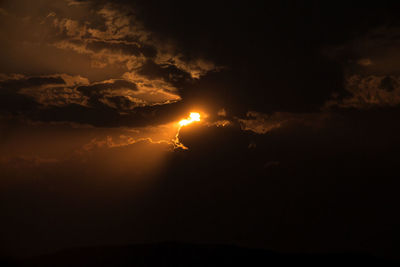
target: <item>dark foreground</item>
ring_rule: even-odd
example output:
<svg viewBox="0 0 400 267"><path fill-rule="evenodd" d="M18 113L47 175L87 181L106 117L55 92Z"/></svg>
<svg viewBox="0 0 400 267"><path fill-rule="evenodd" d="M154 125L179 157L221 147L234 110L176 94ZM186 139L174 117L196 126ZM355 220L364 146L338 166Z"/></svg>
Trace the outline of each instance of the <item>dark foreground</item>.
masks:
<svg viewBox="0 0 400 267"><path fill-rule="evenodd" d="M5 260L0 261L0 265L5 267L12 266L114 266L152 266L156 267L169 266L180 266L184 267L199 266L301 266L399 266L396 263L389 261L377 258L367 254L344 253L336 254L287 254L271 252L265 250L242 248L233 246L205 245L195 245L168 243L153 245L136 245L116 247L92 247L66 250L51 254L20 261Z"/></svg>

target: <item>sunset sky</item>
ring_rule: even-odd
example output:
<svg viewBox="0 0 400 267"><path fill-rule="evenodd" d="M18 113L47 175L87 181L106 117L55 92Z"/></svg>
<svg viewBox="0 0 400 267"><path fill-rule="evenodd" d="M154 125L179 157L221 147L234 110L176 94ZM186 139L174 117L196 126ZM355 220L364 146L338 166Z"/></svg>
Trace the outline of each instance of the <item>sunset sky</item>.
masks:
<svg viewBox="0 0 400 267"><path fill-rule="evenodd" d="M167 241L214 244L232 244L281 252L363 252L393 259L400 248L399 212L400 142L400 5L382 1L373 4L329 1L234 1L59 0L0 0L0 256L25 257L73 247L154 243Z"/></svg>

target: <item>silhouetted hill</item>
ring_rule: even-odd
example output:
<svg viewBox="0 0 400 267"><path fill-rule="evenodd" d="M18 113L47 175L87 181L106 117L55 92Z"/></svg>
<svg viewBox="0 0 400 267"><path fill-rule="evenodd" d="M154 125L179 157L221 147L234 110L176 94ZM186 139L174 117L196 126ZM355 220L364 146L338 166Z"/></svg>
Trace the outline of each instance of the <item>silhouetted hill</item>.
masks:
<svg viewBox="0 0 400 267"><path fill-rule="evenodd" d="M197 266L201 267L210 266L296 266L300 265L311 266L340 266L344 265L357 266L398 266L393 263L372 256L367 254L354 254L350 253L332 254L289 254L277 253L259 249L252 249L233 246L215 245L200 245L169 243L137 245L114 247L94 247L70 249L47 255L44 255L30 259L18 266L44 266L57 266L61 267L66 266L139 266L160 267L167 266L176 267L180 266L184 267ZM17 266L10 264L4 266Z"/></svg>

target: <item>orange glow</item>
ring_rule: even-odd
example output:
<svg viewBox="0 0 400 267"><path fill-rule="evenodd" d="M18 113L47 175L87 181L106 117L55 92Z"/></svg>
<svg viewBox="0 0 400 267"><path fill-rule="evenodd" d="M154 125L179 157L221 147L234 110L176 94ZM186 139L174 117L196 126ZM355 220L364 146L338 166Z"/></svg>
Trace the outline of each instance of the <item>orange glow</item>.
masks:
<svg viewBox="0 0 400 267"><path fill-rule="evenodd" d="M188 119L183 119L180 121L179 122L179 127L175 136L175 138L173 141L175 148L189 149L181 143L179 139L179 137L180 131L183 126L186 126L194 122L199 122L200 120L200 113L195 112L191 112Z"/></svg>
<svg viewBox="0 0 400 267"><path fill-rule="evenodd" d="M191 112L188 119L184 119L179 122L180 127L181 126L185 126L194 122L199 122L200 120L200 114L196 112Z"/></svg>

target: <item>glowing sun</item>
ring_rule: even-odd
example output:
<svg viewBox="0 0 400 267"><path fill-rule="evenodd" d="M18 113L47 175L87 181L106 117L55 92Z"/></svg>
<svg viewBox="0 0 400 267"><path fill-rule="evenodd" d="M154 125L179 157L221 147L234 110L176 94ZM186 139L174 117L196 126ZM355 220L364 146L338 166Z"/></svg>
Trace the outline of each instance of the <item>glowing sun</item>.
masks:
<svg viewBox="0 0 400 267"><path fill-rule="evenodd" d="M184 119L179 122L180 127L181 126L185 126L194 122L196 122L200 121L200 114L196 112L191 112L188 119Z"/></svg>
<svg viewBox="0 0 400 267"><path fill-rule="evenodd" d="M188 148L181 143L179 139L179 137L180 131L182 127L190 124L194 122L199 122L201 117L199 113L195 112L191 112L189 116L189 118L180 120L179 123L179 127L175 136L175 138L173 141L174 146L177 148L188 149Z"/></svg>

